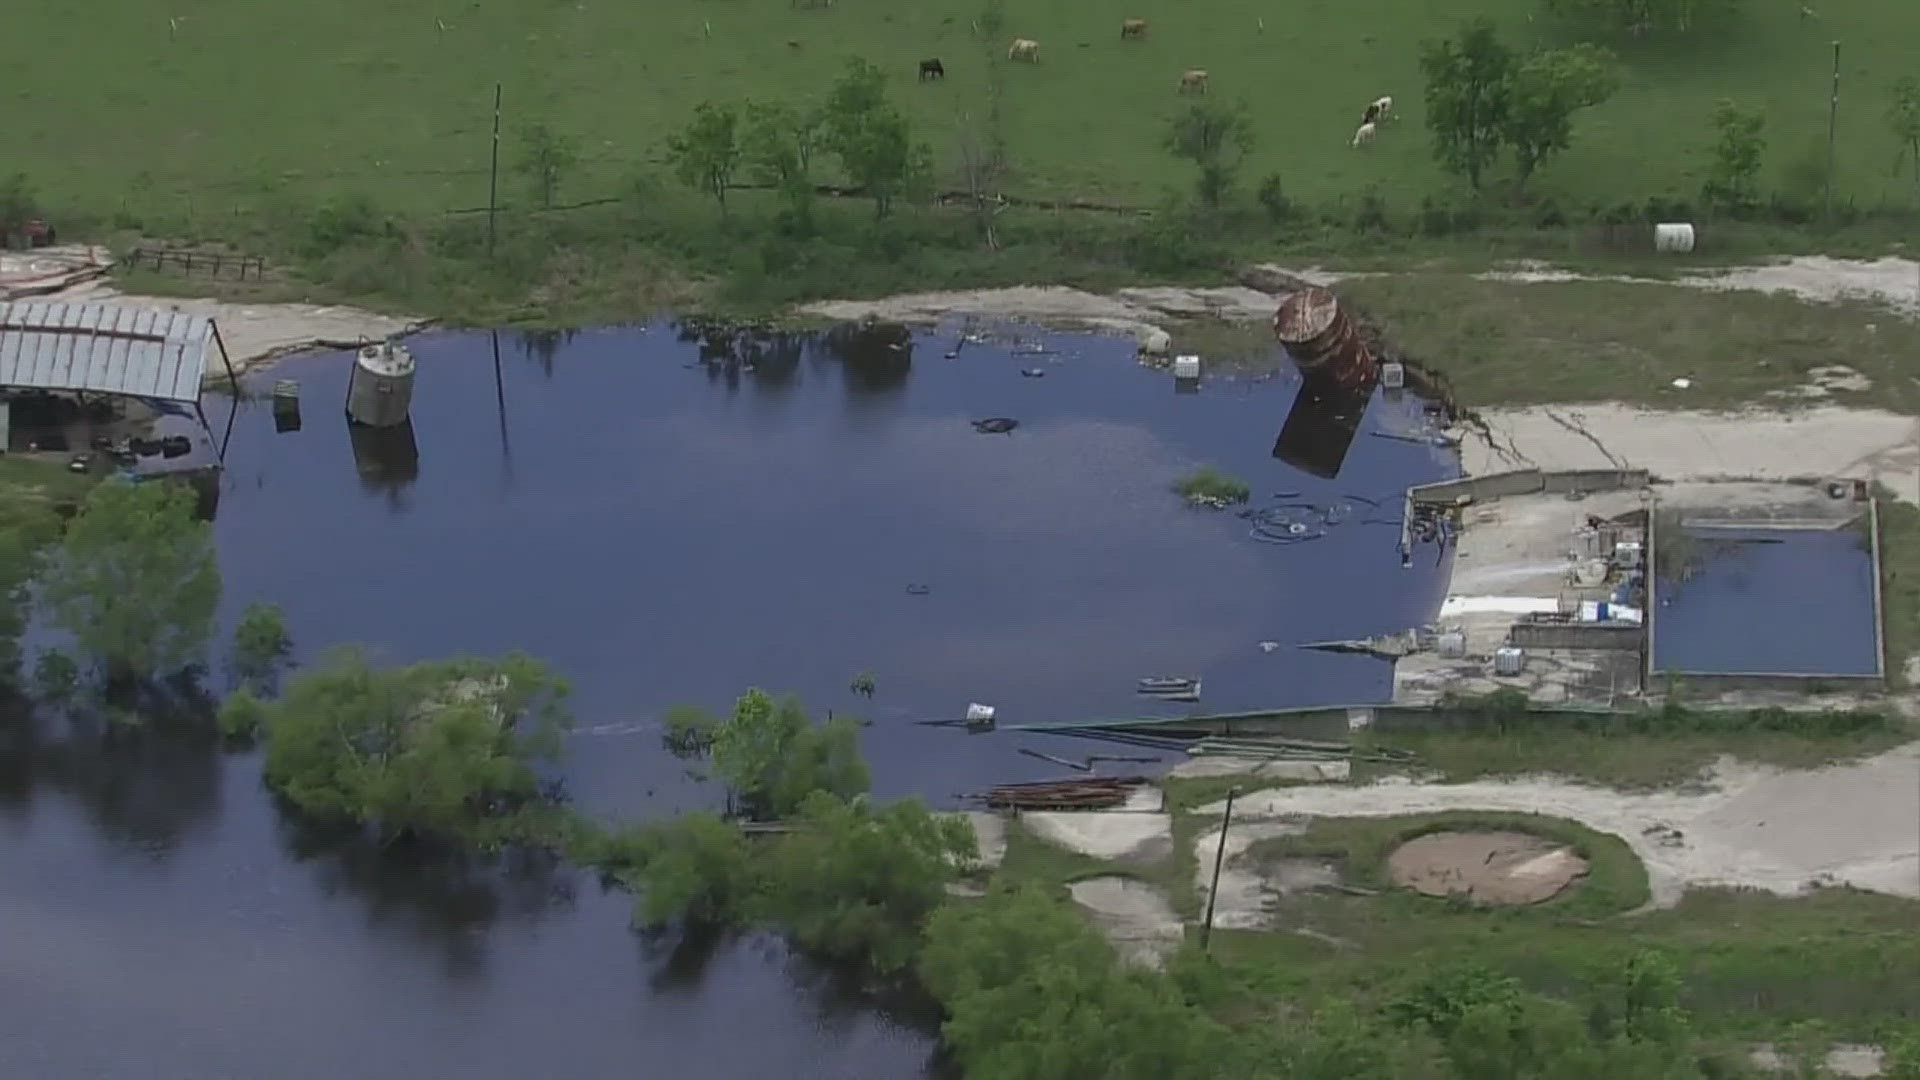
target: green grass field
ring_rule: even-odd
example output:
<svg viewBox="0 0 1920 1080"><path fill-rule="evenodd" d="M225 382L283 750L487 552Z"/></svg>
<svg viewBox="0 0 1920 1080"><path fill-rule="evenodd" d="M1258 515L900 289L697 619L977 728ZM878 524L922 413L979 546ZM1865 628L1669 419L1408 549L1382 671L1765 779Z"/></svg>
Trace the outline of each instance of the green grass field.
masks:
<svg viewBox="0 0 1920 1080"><path fill-rule="evenodd" d="M1005 133L1016 174L1008 190L1147 203L1188 177L1158 146L1165 120L1180 106L1174 82L1185 67L1209 69L1215 94L1251 104L1258 142L1247 177L1278 171L1293 195L1323 200L1376 189L1398 207L1452 185L1429 160L1416 47L1472 13L1492 15L1515 45L1567 40L1562 25L1529 19L1536 0L1477 0L1458 6L1398 0L1304 0L1279 7L1242 0L1030 0L1005 6L1005 31L988 43L971 30L989 0L949 0L912 6L861 0L802 10L783 0L624 0L338 0L304 4L257 0L95 0L83 9L53 0L14 0L0 36L8 171L25 170L52 208L102 212L184 202L196 216L229 213L281 185L303 194L360 189L391 210L433 211L485 205L493 83L505 84L507 157L526 126L543 122L577 139L586 161L565 197L609 195L643 163L660 160L663 138L703 99L748 97L796 103L820 95L848 56L862 56L896 73L896 87L951 177L960 118L985 114L988 64L1003 68ZM1920 66L1920 10L1909 0L1818 0L1822 18L1803 23L1795 0L1746 0L1744 12L1680 42L1654 41L1627 49L1623 92L1579 121L1575 149L1539 177L1542 193L1605 204L1696 192L1712 103L1725 95L1765 107L1769 129L1768 180L1780 187L1795 165L1824 158L1832 38L1845 41L1839 160L1842 193L1867 202L1914 189L1891 172L1896 148L1882 118L1891 80ZM1366 153L1346 146L1364 103L1389 92L1403 117ZM1017 34L1043 43L1038 66L1008 63L1005 42ZM915 62L933 55L945 61L945 83L915 84ZM1123 16L1152 20L1146 42L1118 40Z"/></svg>

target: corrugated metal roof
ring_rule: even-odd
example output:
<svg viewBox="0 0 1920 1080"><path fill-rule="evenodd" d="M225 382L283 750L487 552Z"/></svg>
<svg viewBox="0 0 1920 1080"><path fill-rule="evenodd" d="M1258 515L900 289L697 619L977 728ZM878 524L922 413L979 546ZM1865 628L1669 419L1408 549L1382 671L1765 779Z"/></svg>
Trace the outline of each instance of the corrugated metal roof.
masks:
<svg viewBox="0 0 1920 1080"><path fill-rule="evenodd" d="M0 305L0 387L86 391L182 402L197 402L213 336L211 318L178 312L95 303L14 302Z"/></svg>

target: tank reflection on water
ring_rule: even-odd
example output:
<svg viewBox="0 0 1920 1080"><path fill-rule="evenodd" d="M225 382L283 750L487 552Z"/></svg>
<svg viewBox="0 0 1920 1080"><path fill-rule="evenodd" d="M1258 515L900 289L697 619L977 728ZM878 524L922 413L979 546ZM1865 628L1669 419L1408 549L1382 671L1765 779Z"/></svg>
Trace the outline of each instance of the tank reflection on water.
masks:
<svg viewBox="0 0 1920 1080"><path fill-rule="evenodd" d="M1246 477L1256 500L1394 506L1404 486L1452 475L1456 466L1430 445L1369 435L1419 430L1419 401L1313 396L1290 365L1208 378L1198 394L1174 394L1167 373L1138 366L1126 341L1030 333L1025 347L873 324L812 336L688 322L535 336L439 333L411 339L419 374L408 423L373 432L318 423L276 434L268 401L241 403L216 523L229 622L255 598L282 604L304 661L336 643L363 642L388 661L526 649L571 678L578 723L560 777L584 813L632 819L720 801L659 750L657 715L683 700L721 707L749 685L799 692L812 708L860 712L878 795L922 794L938 805L993 783L1051 777L1057 769L1015 753L1022 746L1072 753L1060 740L923 727L986 700L1007 720L1138 715L1137 678L1169 671L1205 677L1205 710L1381 698L1390 676L1375 660L1258 645L1365 636L1429 618L1445 583L1443 568L1398 569L1396 527L1355 512L1316 543L1258 544L1241 516L1182 508L1171 484L1202 463ZM566 867L387 849L285 820L261 788L257 756L159 741L68 737L15 707L0 727L0 1076L368 1078L669 1075L900 1079L928 1068L933 1028L919 1014L881 1009L762 940L648 945L627 930L629 899ZM295 378L310 402L343 401L350 354L290 358L260 378ZM1010 435L977 435L973 419L1018 418ZM848 689L863 670L878 684L871 703Z"/></svg>

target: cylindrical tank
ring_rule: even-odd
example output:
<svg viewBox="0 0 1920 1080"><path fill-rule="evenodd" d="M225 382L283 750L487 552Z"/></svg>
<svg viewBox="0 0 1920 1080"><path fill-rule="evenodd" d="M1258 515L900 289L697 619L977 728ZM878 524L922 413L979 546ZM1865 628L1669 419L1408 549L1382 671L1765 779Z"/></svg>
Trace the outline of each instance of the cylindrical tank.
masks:
<svg viewBox="0 0 1920 1080"><path fill-rule="evenodd" d="M356 357L347 394L347 415L353 422L370 427L391 427L404 422L408 417L416 367L414 359L405 347L390 341L361 347Z"/></svg>
<svg viewBox="0 0 1920 1080"><path fill-rule="evenodd" d="M1274 316L1274 333L1305 375L1326 377L1342 387L1369 384L1378 375L1376 362L1332 292L1323 288L1312 287L1287 295Z"/></svg>
<svg viewBox="0 0 1920 1080"><path fill-rule="evenodd" d="M1695 244L1695 232L1691 223L1660 223L1655 225L1655 246L1657 251L1664 253L1687 253L1693 251Z"/></svg>

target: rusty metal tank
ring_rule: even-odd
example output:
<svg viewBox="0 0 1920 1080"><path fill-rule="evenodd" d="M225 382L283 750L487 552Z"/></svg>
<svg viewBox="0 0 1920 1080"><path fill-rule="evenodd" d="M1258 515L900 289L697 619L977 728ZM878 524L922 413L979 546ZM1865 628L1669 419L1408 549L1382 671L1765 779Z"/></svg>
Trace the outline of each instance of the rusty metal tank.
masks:
<svg viewBox="0 0 1920 1080"><path fill-rule="evenodd" d="M1337 297L1328 289L1311 287L1288 295L1279 306L1273 321L1275 335L1305 375L1325 379L1343 387L1370 385L1377 376L1377 363L1351 321L1341 309Z"/></svg>

